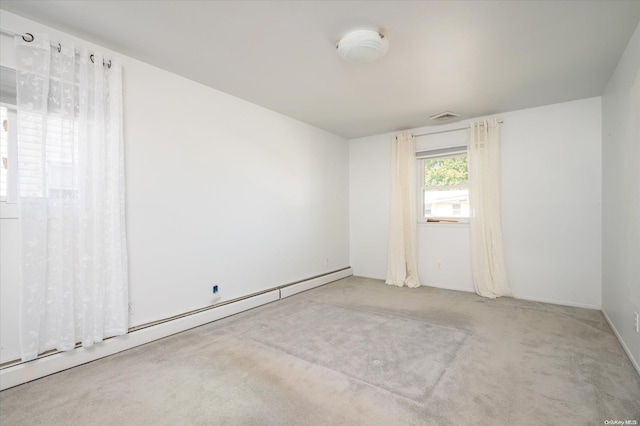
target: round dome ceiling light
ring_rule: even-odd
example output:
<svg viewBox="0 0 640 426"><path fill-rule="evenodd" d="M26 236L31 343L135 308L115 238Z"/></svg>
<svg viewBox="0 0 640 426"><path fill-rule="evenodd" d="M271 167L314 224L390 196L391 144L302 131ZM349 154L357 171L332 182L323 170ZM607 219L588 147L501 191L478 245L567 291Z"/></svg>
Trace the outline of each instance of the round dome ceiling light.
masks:
<svg viewBox="0 0 640 426"><path fill-rule="evenodd" d="M387 38L382 34L376 31L370 30L358 30L349 33L345 36L337 43L336 48L339 56L346 61L352 63L367 63L375 61L385 55L388 49L389 45Z"/></svg>

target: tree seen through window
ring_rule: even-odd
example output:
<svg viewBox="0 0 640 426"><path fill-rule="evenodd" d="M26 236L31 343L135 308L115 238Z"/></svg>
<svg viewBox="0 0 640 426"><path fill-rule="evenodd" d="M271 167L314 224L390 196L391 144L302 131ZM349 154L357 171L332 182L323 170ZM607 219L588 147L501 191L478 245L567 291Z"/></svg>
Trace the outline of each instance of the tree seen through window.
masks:
<svg viewBox="0 0 640 426"><path fill-rule="evenodd" d="M466 185L468 181L467 156L457 156L457 157L425 159L425 186L447 186Z"/></svg>

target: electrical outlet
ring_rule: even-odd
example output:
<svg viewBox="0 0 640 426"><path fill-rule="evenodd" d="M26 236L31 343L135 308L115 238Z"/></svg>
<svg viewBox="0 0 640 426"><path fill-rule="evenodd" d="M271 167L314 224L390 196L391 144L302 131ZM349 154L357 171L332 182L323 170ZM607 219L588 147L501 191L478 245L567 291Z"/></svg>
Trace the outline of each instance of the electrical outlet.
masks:
<svg viewBox="0 0 640 426"><path fill-rule="evenodd" d="M634 312L635 318L635 329L636 333L640 333L640 316L638 312Z"/></svg>
<svg viewBox="0 0 640 426"><path fill-rule="evenodd" d="M129 315L133 315L135 312L135 305L133 301L129 301L128 306L128 313Z"/></svg>
<svg viewBox="0 0 640 426"><path fill-rule="evenodd" d="M212 288L212 294L211 303L214 304L220 300L221 299L220 290L220 286L218 285L213 285Z"/></svg>

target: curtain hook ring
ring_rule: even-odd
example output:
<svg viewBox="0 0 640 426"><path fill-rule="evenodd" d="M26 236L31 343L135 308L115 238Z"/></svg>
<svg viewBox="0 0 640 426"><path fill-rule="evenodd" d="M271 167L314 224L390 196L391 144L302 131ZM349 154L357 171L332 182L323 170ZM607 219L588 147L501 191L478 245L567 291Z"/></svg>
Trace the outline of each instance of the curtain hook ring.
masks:
<svg viewBox="0 0 640 426"><path fill-rule="evenodd" d="M112 64L111 60L109 60L108 65L109 70L110 69Z"/></svg>
<svg viewBox="0 0 640 426"><path fill-rule="evenodd" d="M22 38L25 42L29 42L29 43L34 41L34 37L33 34L29 33L24 33L26 34L22 36ZM24 37L28 35L29 37L30 35L30 39L28 40Z"/></svg>
<svg viewBox="0 0 640 426"><path fill-rule="evenodd" d="M62 44L58 43L58 52L61 53L61 45Z"/></svg>
<svg viewBox="0 0 640 426"><path fill-rule="evenodd" d="M90 54L90 59L92 63L96 63L94 61L94 55L92 54Z"/></svg>

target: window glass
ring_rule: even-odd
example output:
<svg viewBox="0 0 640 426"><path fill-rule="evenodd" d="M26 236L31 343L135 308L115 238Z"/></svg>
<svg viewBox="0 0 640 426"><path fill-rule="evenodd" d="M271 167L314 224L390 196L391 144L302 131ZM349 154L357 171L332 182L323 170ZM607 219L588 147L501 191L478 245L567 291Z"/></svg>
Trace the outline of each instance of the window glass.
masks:
<svg viewBox="0 0 640 426"><path fill-rule="evenodd" d="M466 154L459 154L449 156L420 159L418 169L420 174L421 194L420 207L422 219L435 218L469 218L469 210L468 169Z"/></svg>

